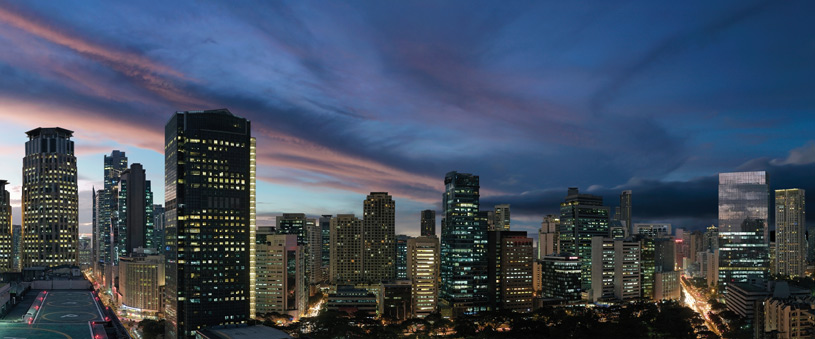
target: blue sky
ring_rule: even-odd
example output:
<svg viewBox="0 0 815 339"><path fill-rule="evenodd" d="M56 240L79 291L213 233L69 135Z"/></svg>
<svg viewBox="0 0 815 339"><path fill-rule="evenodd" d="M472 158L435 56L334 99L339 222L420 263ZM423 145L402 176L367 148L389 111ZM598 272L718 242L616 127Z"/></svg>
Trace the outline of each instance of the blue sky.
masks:
<svg viewBox="0 0 815 339"><path fill-rule="evenodd" d="M366 192L387 190L397 199L397 233L418 234L420 209L439 208L445 172L454 170L479 174L482 186L483 205L511 202L517 229L534 231L545 214L556 213L568 186L601 195L614 207L619 190L634 190L634 220L674 222L678 226L701 228L716 221L716 173L748 169L769 170L773 188L812 187L815 170L815 42L812 1L725 1L651 2L647 1L531 2L412 1L406 2L184 2L31 1L5 3L0 14L0 110L4 133L0 134L0 177L11 181L12 198L18 199L25 131L42 125L74 129L79 159L81 231L89 231L91 186L101 186L103 154L115 149L126 151L130 161L144 164L159 201L163 199L163 127L173 111L225 108L252 121L259 151L259 209L262 225L283 211L318 214L359 213Z"/></svg>

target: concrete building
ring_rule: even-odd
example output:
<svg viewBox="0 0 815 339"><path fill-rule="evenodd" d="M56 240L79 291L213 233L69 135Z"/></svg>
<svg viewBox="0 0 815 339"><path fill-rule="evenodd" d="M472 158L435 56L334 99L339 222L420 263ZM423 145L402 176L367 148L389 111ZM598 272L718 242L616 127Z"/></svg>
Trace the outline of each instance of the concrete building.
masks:
<svg viewBox="0 0 815 339"><path fill-rule="evenodd" d="M567 302L576 302L581 300L581 272L582 264L578 257L567 253L546 256L541 260L542 282L542 292L541 296L545 298L555 298L564 300Z"/></svg>
<svg viewBox="0 0 815 339"><path fill-rule="evenodd" d="M119 270L120 280L118 292L121 296L120 301L120 308L128 319L152 319L156 320L163 317L164 307L165 265L165 258L161 255L136 255L119 258Z"/></svg>
<svg viewBox="0 0 815 339"><path fill-rule="evenodd" d="M533 240L527 236L526 231L489 231L488 236L488 279L489 301L491 309L508 310L519 312L529 312L532 308L532 300L534 295L533 284L533 270L532 263L534 259Z"/></svg>
<svg viewBox="0 0 815 339"><path fill-rule="evenodd" d="M761 325L761 338L794 339L798 339L811 338L815 337L815 299L811 297L800 297L796 298L790 297L783 298L774 296L774 297L763 300L759 306L763 312L763 317L756 317L756 319L762 318L763 323L754 325L758 328Z"/></svg>
<svg viewBox="0 0 815 339"><path fill-rule="evenodd" d="M439 240L434 236L424 236L416 238L411 238L407 240L407 251L408 255L407 260L407 277L411 282L411 296L412 300L411 305L412 309L411 313L413 317L424 317L436 311L438 303L439 282L439 267L440 259Z"/></svg>
<svg viewBox="0 0 815 339"><path fill-rule="evenodd" d="M304 245L299 245L295 234L271 234L264 235L265 241L256 245L256 311L258 316L273 312L290 315L295 320L299 319L306 311L308 298L308 289L306 285Z"/></svg>
<svg viewBox="0 0 815 339"><path fill-rule="evenodd" d="M777 291L782 295L788 295L791 297L806 297L810 295L809 289L803 289L790 285L786 282L776 282L772 281L768 282L759 281L752 283L736 283L728 284L725 296L725 302L727 309L732 311L742 317L753 320L755 318L756 303L774 295Z"/></svg>
<svg viewBox="0 0 815 339"><path fill-rule="evenodd" d="M330 239L331 237L330 256L331 260L330 267L330 280L331 284L339 285L348 284L352 285L363 282L362 273L362 222L352 214L340 214L330 220Z"/></svg>
<svg viewBox="0 0 815 339"><path fill-rule="evenodd" d="M560 252L559 226L560 222L559 218L553 215L546 215L542 221L538 239L538 258L541 259L550 254L555 254Z"/></svg>
<svg viewBox="0 0 815 339"><path fill-rule="evenodd" d="M396 254L395 223L395 202L387 192L371 192L366 198L363 204L362 237L363 245L362 270L363 274L362 279L367 283L377 284L382 282L394 280L396 276L395 258Z"/></svg>
<svg viewBox="0 0 815 339"><path fill-rule="evenodd" d="M572 187L568 189L568 194L561 206L560 229L560 252L572 253L579 257L583 264L581 281L583 290L588 290L592 288L592 238L596 236L609 237L609 208L603 205L603 197L587 194L580 194L577 188Z"/></svg>
<svg viewBox="0 0 815 339"><path fill-rule="evenodd" d="M0 180L0 272L6 272L15 271L14 267L13 246L13 239L12 212L10 201L10 194L4 187L9 183L5 180Z"/></svg>
<svg viewBox="0 0 815 339"><path fill-rule="evenodd" d="M672 233L672 227L670 223L637 223L633 225L632 235L641 235L648 236L653 238L657 238L670 237Z"/></svg>
<svg viewBox="0 0 815 339"><path fill-rule="evenodd" d="M436 236L436 231L435 229L436 225L436 214L434 210L422 210L421 213L421 223L420 236Z"/></svg>
<svg viewBox="0 0 815 339"><path fill-rule="evenodd" d="M329 293L326 304L326 309L328 310L345 312L351 315L361 312L373 317L377 311L377 294L371 293L367 289L359 288L355 288L349 285L338 285L335 293Z"/></svg>
<svg viewBox="0 0 815 339"><path fill-rule="evenodd" d="M55 128L37 128L26 132L29 139L25 144L25 156L23 160L23 177L22 206L24 236L23 243L23 267L71 265L78 265L78 202L76 158L74 154L74 143L71 139L73 131L57 127Z"/></svg>
<svg viewBox="0 0 815 339"><path fill-rule="evenodd" d="M498 231L510 231L511 219L510 204L500 204L495 206L493 216L493 230Z"/></svg>
<svg viewBox="0 0 815 339"><path fill-rule="evenodd" d="M256 149L255 140L251 135L251 122L234 115L226 109L176 112L165 127L165 162L166 270L166 327L165 338L190 338L203 327L245 324L255 313L256 246L255 201Z"/></svg>
<svg viewBox="0 0 815 339"><path fill-rule="evenodd" d="M609 238L595 237L592 240L592 286L591 297L592 301L615 299L624 301L633 300L641 297L641 275L640 258L641 246L638 241L613 240Z"/></svg>
<svg viewBox="0 0 815 339"><path fill-rule="evenodd" d="M681 298L680 271L669 271L665 272L655 272L653 300L667 300L665 299L678 300Z"/></svg>
<svg viewBox="0 0 815 339"><path fill-rule="evenodd" d="M775 212L776 234L775 269L777 274L792 277L800 277L805 276L807 243L806 238L805 199L805 191L801 189L784 189L775 191Z"/></svg>
<svg viewBox="0 0 815 339"><path fill-rule="evenodd" d="M306 227L307 243L305 246L306 271L308 275L307 285L313 285L323 281L327 278L323 275L322 264L322 231L321 227L318 223L317 219L307 218L306 221Z"/></svg>
<svg viewBox="0 0 815 339"><path fill-rule="evenodd" d="M412 293L411 282L408 280L398 280L392 283L382 283L379 289L377 304L379 317L388 321L401 322L411 317L412 311Z"/></svg>

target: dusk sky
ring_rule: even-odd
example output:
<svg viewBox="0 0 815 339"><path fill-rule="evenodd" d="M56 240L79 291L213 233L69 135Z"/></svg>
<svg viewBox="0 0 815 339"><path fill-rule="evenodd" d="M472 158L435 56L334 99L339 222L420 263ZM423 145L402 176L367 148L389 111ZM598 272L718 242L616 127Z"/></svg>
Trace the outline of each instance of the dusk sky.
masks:
<svg viewBox="0 0 815 339"><path fill-rule="evenodd" d="M444 174L452 170L480 175L483 210L503 202L512 204L513 229L536 232L544 215L556 213L569 185L603 197L613 209L621 190L632 189L634 222L657 221L698 229L717 222L717 172L769 170L771 189L801 187L815 194L815 1L731 1L597 1L591 2L356 1L230 2L19 1L0 4L0 179L10 180L15 224L20 222L21 169L27 129L57 126L75 131L80 180L80 232L90 233L92 186L102 187L102 158L115 148L126 152L131 163L143 163L159 204L164 200L163 128L174 111L225 108L252 121L259 152L258 193L259 225L272 225L276 214L301 212L312 215L362 212L362 202L369 191L388 191L396 197L397 233L419 235L419 210L440 209ZM815 203L809 203L809 216L815 215Z"/></svg>

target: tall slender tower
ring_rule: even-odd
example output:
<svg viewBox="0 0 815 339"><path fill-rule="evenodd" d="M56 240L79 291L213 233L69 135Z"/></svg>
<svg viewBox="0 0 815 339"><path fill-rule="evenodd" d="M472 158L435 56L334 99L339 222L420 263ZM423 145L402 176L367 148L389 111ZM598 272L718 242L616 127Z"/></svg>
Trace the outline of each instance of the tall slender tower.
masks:
<svg viewBox="0 0 815 339"><path fill-rule="evenodd" d="M538 239L538 258L541 259L549 255L555 255L560 253L560 248L559 229L560 219L553 215L546 215L542 221Z"/></svg>
<svg viewBox="0 0 815 339"><path fill-rule="evenodd" d="M329 277L331 284L339 285L346 284L355 284L363 282L362 271L362 221L357 218L352 214L340 214L330 220L330 236L331 240L330 255L331 260Z"/></svg>
<svg viewBox="0 0 815 339"><path fill-rule="evenodd" d="M624 190L620 195L620 215L618 220L626 223L624 225L629 232L628 234L633 234L632 213L632 190Z"/></svg>
<svg viewBox="0 0 815 339"><path fill-rule="evenodd" d="M494 211L493 218L493 231L509 231L510 229L511 214L510 213L510 204L501 204L495 206Z"/></svg>
<svg viewBox="0 0 815 339"><path fill-rule="evenodd" d="M166 324L165 338L189 338L194 336L195 331L205 327L246 323L251 315L252 275L254 268L250 259L254 253L254 188L252 184L255 175L253 150L254 140L251 136L251 125L248 120L234 115L226 109L219 110L176 112L165 127L165 170L166 266Z"/></svg>
<svg viewBox="0 0 815 339"><path fill-rule="evenodd" d="M411 238L407 239L407 278L411 280L412 315L415 317L424 317L436 311L438 300L439 256L439 240L434 236L422 236L417 238Z"/></svg>
<svg viewBox="0 0 815 339"><path fill-rule="evenodd" d="M766 172L762 171L749 172L719 173L719 254L718 283L721 291L725 293L727 284L747 282L751 279L767 279L769 272L769 258L767 221L769 205L769 181Z"/></svg>
<svg viewBox="0 0 815 339"><path fill-rule="evenodd" d="M421 227L420 231L421 236L435 236L436 234L435 228L436 224L436 214L434 210L422 210L421 213Z"/></svg>
<svg viewBox="0 0 815 339"><path fill-rule="evenodd" d="M95 273L98 280L103 280L104 276L108 281L111 276L109 272L105 272L105 267L112 264L112 260L114 252L111 246L112 241L111 236L114 232L115 224L115 219L113 219L117 211L116 203L117 197L115 192L118 187L119 180L123 171L127 169L128 164L128 160L125 153L117 150L113 150L110 156L105 155L103 159L103 189L97 190L94 199L94 210L95 214L93 219L94 247L94 260Z"/></svg>
<svg viewBox="0 0 815 339"><path fill-rule="evenodd" d="M395 260L396 254L395 223L395 202L387 192L371 192L364 201L363 210L363 265L363 279L370 283L379 283L386 281L394 280L396 276Z"/></svg>
<svg viewBox="0 0 815 339"><path fill-rule="evenodd" d="M806 256L807 244L805 234L806 229L805 210L805 189L782 189L775 191L775 196L776 248L776 265L777 273L784 276L797 277L804 276L806 267Z"/></svg>
<svg viewBox="0 0 815 339"><path fill-rule="evenodd" d="M0 180L0 272L14 271L13 254L13 240L12 211L10 203L10 194L5 188L8 182L5 180Z"/></svg>
<svg viewBox="0 0 815 339"><path fill-rule="evenodd" d="M441 231L441 278L440 299L442 308L451 310L453 315L470 314L488 309L487 232L487 225L479 221L477 216L479 209L479 176L452 171L445 175L445 191L443 198L444 220Z"/></svg>
<svg viewBox="0 0 815 339"><path fill-rule="evenodd" d="M25 145L26 149L23 161L23 190L22 194L24 238L23 261L24 267L42 266L77 265L78 261L78 205L76 157L74 155L74 143L71 139L73 131L57 127L58 128L38 128L27 132L29 139Z"/></svg>
<svg viewBox="0 0 815 339"><path fill-rule="evenodd" d="M118 232L113 233L119 237L113 240L117 247L114 262L118 263L118 257L128 256L137 248L155 249L153 242L153 200L150 181L146 179L146 174L142 164L134 163L131 167L121 173L118 190L118 216L116 222Z"/></svg>

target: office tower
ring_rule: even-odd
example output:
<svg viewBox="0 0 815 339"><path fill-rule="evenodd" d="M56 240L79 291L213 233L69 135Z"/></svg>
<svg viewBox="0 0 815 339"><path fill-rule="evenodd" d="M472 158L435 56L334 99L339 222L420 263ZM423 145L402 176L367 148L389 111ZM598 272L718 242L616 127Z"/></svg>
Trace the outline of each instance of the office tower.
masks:
<svg viewBox="0 0 815 339"><path fill-rule="evenodd" d="M326 277L327 279L331 260L330 257L331 240L330 236L331 234L330 228L331 230L330 222L333 215L322 215L318 220L321 230L322 241L321 242L321 264Z"/></svg>
<svg viewBox="0 0 815 339"><path fill-rule="evenodd" d="M407 263L408 269L407 273L408 277L411 281L411 296L412 300L411 304L413 317L418 317L422 318L434 312L437 309L439 288L438 284L439 278L439 267L440 259L439 240L434 236L423 236L416 238L411 238L407 240L408 254Z"/></svg>
<svg viewBox="0 0 815 339"><path fill-rule="evenodd" d="M395 263L396 250L395 235L395 202L387 192L371 192L366 198L363 205L363 219L362 223L363 229L363 256L362 260L363 268L363 278L366 282L375 284L380 282L393 280L396 276Z"/></svg>
<svg viewBox="0 0 815 339"><path fill-rule="evenodd" d="M543 258L548 255L560 253L559 225L560 219L553 215L546 215L543 220L539 231L538 246L538 258Z"/></svg>
<svg viewBox="0 0 815 339"><path fill-rule="evenodd" d="M776 251L776 269L779 275L794 277L804 276L806 267L806 256L807 244L805 234L806 229L805 210L805 189L783 189L775 191Z"/></svg>
<svg viewBox="0 0 815 339"><path fill-rule="evenodd" d="M265 243L256 245L257 262L256 275L257 273L256 288L257 315L262 315L273 312L290 315L296 320L300 318L306 310L308 295L305 277L305 256L303 245L298 244L296 234L274 234L266 237Z"/></svg>
<svg viewBox="0 0 815 339"><path fill-rule="evenodd" d="M476 212L476 221L482 225L486 225L486 231L494 231L495 229L494 224L495 220L494 211L492 210L480 211Z"/></svg>
<svg viewBox="0 0 815 339"><path fill-rule="evenodd" d="M598 236L592 238L592 287L591 300L596 301L604 299L633 300L641 297L641 290L640 243L636 241L620 240L615 240Z"/></svg>
<svg viewBox="0 0 815 339"><path fill-rule="evenodd" d="M414 238L409 236L400 234L396 236L396 255L395 259L396 275L396 280L402 280L407 279L408 273L408 268L407 264L408 256L407 246L408 240Z"/></svg>
<svg viewBox="0 0 815 339"><path fill-rule="evenodd" d="M4 187L9 183L5 180L0 180L0 272L14 271L13 260L13 238L12 215L12 211L10 201L10 194Z"/></svg>
<svg viewBox="0 0 815 339"><path fill-rule="evenodd" d="M609 237L609 208L603 205L602 197L588 194L580 194L577 188L572 187L568 189L568 194L561 206L560 231L560 252L571 253L579 257L583 264L581 281L583 290L591 289L592 249L591 239L596 236Z"/></svg>
<svg viewBox="0 0 815 339"><path fill-rule="evenodd" d="M493 230L500 231L510 231L510 217L511 217L509 204L501 204L495 206L494 211L493 218Z"/></svg>
<svg viewBox="0 0 815 339"><path fill-rule="evenodd" d="M153 213L153 198L150 181L146 179L146 172L141 164L135 163L122 172L118 184L118 192L116 225L117 231L113 234L118 237L112 240L116 247L116 256L112 262L118 263L118 258L128 256L137 248L156 250L153 241L154 222Z"/></svg>
<svg viewBox="0 0 815 339"><path fill-rule="evenodd" d="M297 236L298 245L304 245L307 243L306 228L306 215L303 213L285 213L281 216L276 217L276 229L278 234L293 234Z"/></svg>
<svg viewBox="0 0 815 339"><path fill-rule="evenodd" d="M117 208L115 204L117 197L115 191L117 189L120 177L122 172L127 169L128 161L125 152L121 152L117 150L113 150L110 156L105 155L103 159L103 189L95 191L94 204L93 232L95 236L94 247L94 262L97 279L106 281L108 286L111 276L111 272L105 270L106 265L111 265L113 252L111 245L112 242L111 235L114 231L115 226L113 218L117 212Z"/></svg>
<svg viewBox="0 0 815 339"><path fill-rule="evenodd" d="M363 281L362 274L362 221L357 218L352 214L339 214L330 220L330 236L331 240L330 255L331 260L330 267L330 278L331 284L339 285L360 283Z"/></svg>
<svg viewBox="0 0 815 339"><path fill-rule="evenodd" d="M303 246L304 250L303 254L306 262L305 271L309 279L308 282L310 284L321 280L321 271L319 261L315 265L315 260L321 260L320 244L321 236L320 232L312 233L308 230L316 231L316 220L307 218L304 213L284 213L282 216L276 217L276 229L278 234L292 234L296 235L298 245ZM314 250L308 240L313 236L316 237L316 243L312 244L315 246Z"/></svg>
<svg viewBox="0 0 815 339"><path fill-rule="evenodd" d="M250 317L251 294L254 290L253 270L255 244L254 199L255 151L250 121L233 115L226 108L220 110L176 112L166 126L165 141L165 191L166 273L166 327L165 338L185 338L193 336L195 331L204 327L245 323Z"/></svg>
<svg viewBox="0 0 815 339"><path fill-rule="evenodd" d="M623 225L621 221L615 220L610 220L609 229L609 236L613 239L624 239L629 236L628 232L628 228Z"/></svg>
<svg viewBox="0 0 815 339"><path fill-rule="evenodd" d="M305 270L308 275L307 285L316 284L324 280L322 272L322 232L321 227L318 223L317 219L307 218L306 221L306 228L307 242L304 248L304 255L306 262L306 266Z"/></svg>
<svg viewBox="0 0 815 339"><path fill-rule="evenodd" d="M620 195L620 205L619 216L618 220L624 223L624 227L628 230L629 234L634 234L632 227L632 204L631 206L632 190L623 190Z"/></svg>
<svg viewBox="0 0 815 339"><path fill-rule="evenodd" d="M163 312L165 280L165 258L161 255L134 254L119 259L119 272L120 280L118 293L122 296L120 309L128 319L158 319Z"/></svg>
<svg viewBox="0 0 815 339"><path fill-rule="evenodd" d="M726 292L727 284L746 282L752 279L764 279L768 277L769 261L767 220L769 204L769 184L766 172L747 172L719 173L719 281L720 291Z"/></svg>
<svg viewBox="0 0 815 339"><path fill-rule="evenodd" d="M157 249L159 254L164 254L165 248L165 212L164 207L160 204L153 204L153 244Z"/></svg>
<svg viewBox="0 0 815 339"><path fill-rule="evenodd" d="M554 298L561 299L568 302L580 301L582 299L581 294L581 274L582 264L578 257L567 253L545 255L541 261L542 266L541 270L542 274L542 296L545 298Z"/></svg>
<svg viewBox="0 0 815 339"><path fill-rule="evenodd" d="M532 310L533 286L532 276L533 272L532 262L534 257L533 241L525 231L488 231L488 249L487 253L488 263L488 287L490 308L498 310L508 310L522 312L528 312Z"/></svg>
<svg viewBox="0 0 815 339"><path fill-rule="evenodd" d="M12 225L12 271L18 272L22 270L22 262L23 236L22 225Z"/></svg>
<svg viewBox="0 0 815 339"><path fill-rule="evenodd" d="M654 282L654 291L653 300L657 301L662 300L679 300L681 297L680 275L681 271L668 271L666 272L656 272Z"/></svg>
<svg viewBox="0 0 815 339"><path fill-rule="evenodd" d="M378 313L379 317L385 321L401 322L409 318L411 314L412 307L411 303L412 301L411 294L412 290L410 281L404 280L400 280L390 283L381 283L379 287L379 292L377 297Z"/></svg>
<svg viewBox="0 0 815 339"><path fill-rule="evenodd" d="M24 236L23 243L23 267L71 265L77 265L78 257L78 214L77 169L71 130L56 128L38 128L27 132L29 139L25 145L25 156L23 160L23 189L22 196Z"/></svg>
<svg viewBox="0 0 815 339"><path fill-rule="evenodd" d="M420 236L435 236L436 234L435 228L436 224L435 219L436 221L436 215L435 210L422 210L421 213L421 223Z"/></svg>
<svg viewBox="0 0 815 339"><path fill-rule="evenodd" d="M451 310L453 315L468 314L486 310L488 305L486 245L487 247L487 227L476 218L479 208L479 176L452 171L445 175L445 191L443 198L444 219L441 230L441 282L440 295L441 307Z"/></svg>
<svg viewBox="0 0 815 339"><path fill-rule="evenodd" d="M670 237L672 233L672 225L669 223L635 223L632 230L633 231L632 236L641 235L654 238Z"/></svg>
<svg viewBox="0 0 815 339"><path fill-rule="evenodd" d="M91 263L91 238L86 236L80 236L78 243L78 250L79 266L82 271L90 267Z"/></svg>
<svg viewBox="0 0 815 339"><path fill-rule="evenodd" d="M655 297L655 289L654 291L656 274L656 239L651 237L639 236L636 238L639 239L641 251L640 256L641 296L646 299L651 300ZM657 239L661 241L665 239Z"/></svg>
<svg viewBox="0 0 815 339"><path fill-rule="evenodd" d="M718 227L714 225L710 225L712 226L707 227L704 235L704 242L703 249L710 251L712 251L718 248Z"/></svg>

